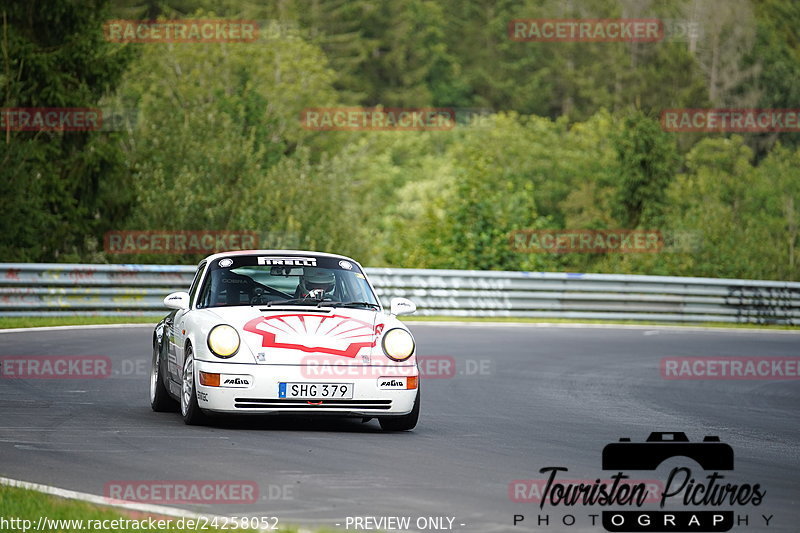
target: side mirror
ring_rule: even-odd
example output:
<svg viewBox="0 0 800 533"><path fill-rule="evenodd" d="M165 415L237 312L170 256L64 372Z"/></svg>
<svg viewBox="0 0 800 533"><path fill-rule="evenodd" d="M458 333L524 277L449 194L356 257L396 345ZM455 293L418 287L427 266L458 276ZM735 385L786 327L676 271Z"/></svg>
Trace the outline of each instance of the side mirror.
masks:
<svg viewBox="0 0 800 533"><path fill-rule="evenodd" d="M408 315L413 314L416 310L416 305L411 301L405 298L398 297L392 299L390 303L390 310L391 314L396 316L403 315Z"/></svg>
<svg viewBox="0 0 800 533"><path fill-rule="evenodd" d="M184 310L189 308L189 304L190 296L188 292L182 291L174 292L168 295L163 301L165 306L173 309Z"/></svg>

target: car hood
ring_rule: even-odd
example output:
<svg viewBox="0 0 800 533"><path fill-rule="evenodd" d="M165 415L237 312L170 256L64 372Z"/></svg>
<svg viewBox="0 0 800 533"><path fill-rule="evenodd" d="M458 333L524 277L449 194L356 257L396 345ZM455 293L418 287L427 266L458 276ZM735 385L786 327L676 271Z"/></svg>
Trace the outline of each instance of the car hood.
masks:
<svg viewBox="0 0 800 533"><path fill-rule="evenodd" d="M250 350L258 364L322 364L355 365L391 363L380 347L380 340L388 318L385 314L373 310L359 309L294 306L275 307L243 307L217 308L207 310L216 314L220 323L226 323L238 329L243 344Z"/></svg>

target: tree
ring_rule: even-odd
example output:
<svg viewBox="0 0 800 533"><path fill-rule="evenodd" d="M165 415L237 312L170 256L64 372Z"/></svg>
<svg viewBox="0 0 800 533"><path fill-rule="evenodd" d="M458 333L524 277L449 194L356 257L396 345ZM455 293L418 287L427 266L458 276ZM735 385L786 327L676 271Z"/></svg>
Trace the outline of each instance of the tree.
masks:
<svg viewBox="0 0 800 533"><path fill-rule="evenodd" d="M622 132L614 139L620 163L620 172L616 208L617 218L626 228L634 228L649 225L659 227L666 201L665 192L673 176L679 162L673 138L670 134L663 132L658 122L648 118L643 113L636 113L626 118Z"/></svg>
<svg viewBox="0 0 800 533"><path fill-rule="evenodd" d="M459 66L446 45L449 16L438 2L433 0L407 0L403 2L385 2L378 0L331 0L313 2L309 9L299 15L304 27L308 28L314 42L319 43L330 59L332 68L339 74L336 85L345 101L369 106L412 107L463 105L465 88L460 78Z"/></svg>
<svg viewBox="0 0 800 533"><path fill-rule="evenodd" d="M755 43L742 59L744 68L757 71L758 75L742 80L734 89L736 95L753 94L756 98L752 105L762 108L794 109L800 99L800 36L797 29L800 24L800 4L789 0L763 0L754 3L756 30ZM773 132L748 136L749 143L756 151L756 160L762 159L779 139L784 146L796 146L800 144L800 134Z"/></svg>
<svg viewBox="0 0 800 533"><path fill-rule="evenodd" d="M778 143L756 169L759 190L751 193L751 198L754 202L752 217L761 219L765 233L760 252L762 264L769 264L768 275L777 279L800 279L800 254L797 249L800 244L800 149L784 147Z"/></svg>
<svg viewBox="0 0 800 533"><path fill-rule="evenodd" d="M0 254L9 261L70 261L90 252L96 244L91 238L118 223L127 213L131 203L130 186L125 177L121 152L109 139L115 135L98 131L78 132L28 132L5 129L0 147L0 208L4 213L0 238ZM99 99L114 88L132 56L131 52L105 42L101 30L102 22L108 18L105 1L69 2L53 0L32 3L24 0L10 0L0 11L2 27L2 72L0 80L4 108L55 107L96 108Z"/></svg>
<svg viewBox="0 0 800 533"><path fill-rule="evenodd" d="M761 197L761 191L752 166L753 153L745 144L742 136L735 136L729 139L721 138L704 139L687 154L686 163L687 171L676 178L668 192L670 207L667 217L669 228L693 230L700 233L699 245L692 253L680 274L716 277L760 277L766 272L757 253L765 236L756 221L757 214L752 207L760 201L752 196Z"/></svg>
<svg viewBox="0 0 800 533"><path fill-rule="evenodd" d="M301 128L300 111L308 107L324 107L334 103L333 78L319 49L298 37L290 37L278 43L185 44L151 44L144 47L140 58L130 69L112 102L118 107L137 110L136 124L123 141L138 203L125 226L134 230L251 230L271 238L290 239L290 233L304 230L276 217L286 210L301 213L318 197L323 200L331 194L313 180L289 181L269 170L279 165L296 176L309 174L305 169L314 164L307 146L315 146L316 133ZM188 260L183 258L141 256L137 260ZM283 206L283 198L293 198L292 203Z"/></svg>

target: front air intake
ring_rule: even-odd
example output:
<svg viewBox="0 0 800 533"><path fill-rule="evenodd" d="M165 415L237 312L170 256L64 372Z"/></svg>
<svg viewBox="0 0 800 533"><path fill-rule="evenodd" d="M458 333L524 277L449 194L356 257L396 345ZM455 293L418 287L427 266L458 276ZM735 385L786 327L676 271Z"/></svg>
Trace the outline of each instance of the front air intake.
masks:
<svg viewBox="0 0 800 533"><path fill-rule="evenodd" d="M377 410L391 410L392 400L364 400L342 399L329 399L317 401L311 400L285 399L239 398L235 398L235 408L245 408L250 409L254 408L275 409L287 408L294 409L315 409L319 410L332 409L351 409L362 410L366 409Z"/></svg>

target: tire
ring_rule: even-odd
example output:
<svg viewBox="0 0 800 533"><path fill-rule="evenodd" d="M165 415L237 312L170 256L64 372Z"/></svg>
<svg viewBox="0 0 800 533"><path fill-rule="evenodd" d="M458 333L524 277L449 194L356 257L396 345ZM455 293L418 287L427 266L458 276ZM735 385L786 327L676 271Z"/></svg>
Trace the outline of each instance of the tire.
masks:
<svg viewBox="0 0 800 533"><path fill-rule="evenodd" d="M175 412L178 408L178 403L170 396L165 384L166 373L164 371L164 362L161 356L161 350L157 342L154 339L150 376L150 404L153 411L158 412Z"/></svg>
<svg viewBox="0 0 800 533"><path fill-rule="evenodd" d="M181 406L181 414L186 425L201 425L207 422L207 418L198 406L197 399L194 375L194 361L193 354L190 344L186 349L184 364L182 375Z"/></svg>
<svg viewBox="0 0 800 533"><path fill-rule="evenodd" d="M385 431L406 431L414 429L417 424L419 417L421 397L420 396L420 390L418 387L413 409L408 415L389 417L379 417L379 421L381 428Z"/></svg>

